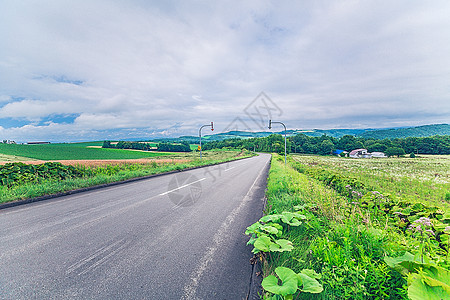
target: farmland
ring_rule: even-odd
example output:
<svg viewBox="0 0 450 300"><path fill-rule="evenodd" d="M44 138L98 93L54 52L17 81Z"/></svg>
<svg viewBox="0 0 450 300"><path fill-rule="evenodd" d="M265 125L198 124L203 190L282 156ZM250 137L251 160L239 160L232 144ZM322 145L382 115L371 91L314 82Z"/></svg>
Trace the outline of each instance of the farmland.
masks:
<svg viewBox="0 0 450 300"><path fill-rule="evenodd" d="M287 299L448 299L450 295L448 287L450 279L449 266L450 203L449 156L430 156L412 159L408 158L358 160L334 157L293 155L288 158L288 166L284 168L284 158L274 154L268 181L266 216L248 228L246 234L251 236L249 243L254 245L255 258L262 263L264 278L263 285L266 295ZM297 282L287 280L292 277L303 278ZM281 287L277 279L281 279Z"/></svg>
<svg viewBox="0 0 450 300"><path fill-rule="evenodd" d="M48 161L57 160L70 160L115 159L136 159L171 155L170 153L158 152L143 152L118 149L110 149L94 148L89 146L101 146L101 144L95 143L73 143L69 144L54 144L30 145L0 144L0 153L6 155L14 155L28 158Z"/></svg>
<svg viewBox="0 0 450 300"><path fill-rule="evenodd" d="M90 143L33 145L20 145L0 144L0 152L3 166L0 165L0 203L10 201L30 198L72 190L102 184L114 182L176 170L180 170L192 167L213 164L245 157L252 156L251 152L234 150L226 151L205 151L201 161L196 152L186 153L172 153L96 148L102 143L92 142Z"/></svg>
<svg viewBox="0 0 450 300"><path fill-rule="evenodd" d="M437 205L441 205L450 191L450 156L440 155L431 155L418 157L413 159L409 158L397 159L344 159L336 157L318 156L292 155L294 160L310 167L322 167L333 171L348 177L353 177L362 182L372 190L381 190L385 192L395 194L396 196Z"/></svg>

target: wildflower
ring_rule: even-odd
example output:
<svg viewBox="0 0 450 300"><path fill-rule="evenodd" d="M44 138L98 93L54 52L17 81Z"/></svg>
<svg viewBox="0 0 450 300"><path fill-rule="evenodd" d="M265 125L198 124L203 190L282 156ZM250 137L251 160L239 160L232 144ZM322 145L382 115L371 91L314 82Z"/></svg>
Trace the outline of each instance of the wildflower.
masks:
<svg viewBox="0 0 450 300"><path fill-rule="evenodd" d="M352 202L351 203L351 204L356 205L360 204L359 203L354 201Z"/></svg>
<svg viewBox="0 0 450 300"><path fill-rule="evenodd" d="M407 228L410 230L417 232L421 232L422 230L422 229L421 225L415 224L414 223L412 224Z"/></svg>
<svg viewBox="0 0 450 300"><path fill-rule="evenodd" d="M450 226L446 226L444 230L444 231L449 232L450 232Z"/></svg>
<svg viewBox="0 0 450 300"><path fill-rule="evenodd" d="M403 215L401 212L395 212L392 214L396 215L400 215L398 216Z"/></svg>
<svg viewBox="0 0 450 300"><path fill-rule="evenodd" d="M435 234L434 233L431 229L427 229L425 232L429 234L429 236L434 236Z"/></svg>
<svg viewBox="0 0 450 300"><path fill-rule="evenodd" d="M422 224L426 226L431 226L432 224L431 225L431 221L430 219L425 217L423 217L419 218L420 219L414 221L414 223L418 223Z"/></svg>

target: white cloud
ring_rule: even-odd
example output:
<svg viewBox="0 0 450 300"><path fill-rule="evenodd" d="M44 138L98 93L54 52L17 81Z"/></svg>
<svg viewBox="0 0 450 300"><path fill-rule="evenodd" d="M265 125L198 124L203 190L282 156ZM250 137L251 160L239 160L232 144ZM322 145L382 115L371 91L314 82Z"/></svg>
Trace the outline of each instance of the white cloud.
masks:
<svg viewBox="0 0 450 300"><path fill-rule="evenodd" d="M21 100L23 101L13 102L9 103L0 108L0 118L23 118L33 120L44 117L54 114L68 114L77 112L73 103L65 101L54 101L30 100Z"/></svg>
<svg viewBox="0 0 450 300"><path fill-rule="evenodd" d="M104 135L112 128L111 134L133 134L133 128L163 130L177 124L176 134L196 134L196 125L213 120L224 128L236 117L244 115L243 110L261 91L265 91L284 111L283 119L293 128L315 127L320 128L361 126L380 127L446 122L450 121L449 87L450 77L450 3L446 1L421 2L417 1L348 1L302 2L285 4L271 1L217 1L210 3L179 1L91 1L87 2L59 1L5 1L0 6L0 96L0 118L12 117L33 120L56 114L80 114L73 124L64 125L68 140L80 138L76 130ZM23 127L15 129L3 129L4 134L34 135L38 132L51 132L60 125L55 124L47 127Z"/></svg>

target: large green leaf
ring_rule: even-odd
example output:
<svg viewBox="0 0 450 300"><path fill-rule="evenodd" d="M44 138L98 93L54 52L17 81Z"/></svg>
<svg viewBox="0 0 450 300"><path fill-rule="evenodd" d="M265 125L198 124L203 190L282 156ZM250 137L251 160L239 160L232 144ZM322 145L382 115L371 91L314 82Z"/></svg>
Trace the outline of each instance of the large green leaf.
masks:
<svg viewBox="0 0 450 300"><path fill-rule="evenodd" d="M257 238L257 239L253 244L255 248L259 250L264 252L268 252L270 251L270 247L273 243L270 238L271 237L265 236L261 236Z"/></svg>
<svg viewBox="0 0 450 300"><path fill-rule="evenodd" d="M248 227L247 228L245 232L246 235L249 235L253 233L256 233L258 229L260 229L263 225L261 223L257 222L253 224Z"/></svg>
<svg viewBox="0 0 450 300"><path fill-rule="evenodd" d="M281 215L277 214L270 214L272 215L267 215L262 217L260 220L260 222L266 223L269 222L274 222L278 221L281 217Z"/></svg>
<svg viewBox="0 0 450 300"><path fill-rule="evenodd" d="M433 266L434 264L428 257L424 256L423 261L419 254L414 255L406 251L403 256L392 258L394 257L385 257L384 260L388 266L393 268L399 272L403 274L410 272L415 272L419 268L424 266L427 267Z"/></svg>
<svg viewBox="0 0 450 300"><path fill-rule="evenodd" d="M419 270L419 276L420 274L423 278L426 284L433 287L442 287L449 295L449 300L450 298L450 271L447 270L443 268L433 266L431 267Z"/></svg>
<svg viewBox="0 0 450 300"><path fill-rule="evenodd" d="M261 231L262 230L270 234L277 235L278 233L278 229L276 227L268 225L265 225L261 227Z"/></svg>
<svg viewBox="0 0 450 300"><path fill-rule="evenodd" d="M389 267L394 268L398 265L404 262L409 261L414 261L414 255L408 252L405 252L404 255L397 257L390 257L386 256L384 259L384 260Z"/></svg>
<svg viewBox="0 0 450 300"><path fill-rule="evenodd" d="M303 273L299 273L298 275L297 273L298 285L300 286L302 285L301 291L303 292L314 293L320 293L324 290L322 286L315 278L311 278L311 277Z"/></svg>
<svg viewBox="0 0 450 300"><path fill-rule="evenodd" d="M253 236L252 235L247 243L247 245L253 245L257 239L258 238L256 238Z"/></svg>
<svg viewBox="0 0 450 300"><path fill-rule="evenodd" d="M409 284L408 291L408 297L412 300L437 300L450 299L450 294L445 291L442 287L438 286L432 287L425 283L421 275L415 273L409 276L408 280Z"/></svg>
<svg viewBox="0 0 450 300"><path fill-rule="evenodd" d="M278 278L274 275L270 275L263 279L262 286L265 290L274 294L285 296L292 295L297 291L298 287L298 283L297 274L292 270L288 268L284 267L276 267L275 272ZM278 284L278 280L281 280L281 285Z"/></svg>
<svg viewBox="0 0 450 300"><path fill-rule="evenodd" d="M279 239L274 241L278 246L279 244L279 248L276 249L278 250L274 250L272 251L282 252L289 251L293 250L292 242L288 241L290 240L283 239Z"/></svg>
<svg viewBox="0 0 450 300"><path fill-rule="evenodd" d="M301 222L296 218L296 214L291 212L283 212L281 215L281 221L282 221L287 224L293 226L297 226L301 225Z"/></svg>
<svg viewBox="0 0 450 300"><path fill-rule="evenodd" d="M317 273L313 270L309 269L303 269L300 273L304 274L312 278L319 279L321 279L322 275Z"/></svg>

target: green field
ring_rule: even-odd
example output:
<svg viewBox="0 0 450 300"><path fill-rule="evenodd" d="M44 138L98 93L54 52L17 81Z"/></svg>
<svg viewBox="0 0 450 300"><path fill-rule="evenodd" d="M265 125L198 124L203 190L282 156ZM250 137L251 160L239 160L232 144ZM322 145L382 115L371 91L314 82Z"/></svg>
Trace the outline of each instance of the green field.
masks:
<svg viewBox="0 0 450 300"><path fill-rule="evenodd" d="M115 149L92 148L88 148L88 146L101 146L102 142L90 142L88 143L78 143L56 144L28 145L0 144L0 154L17 156L41 160L97 160L120 159L134 159L173 155L173 153L157 152L145 152Z"/></svg>
<svg viewBox="0 0 450 300"><path fill-rule="evenodd" d="M340 174L347 177L353 177L362 182L372 190L378 190L394 194L399 197L406 198L436 205L446 204L445 200L447 193L450 193L450 155L431 155L414 158L351 159L340 158L333 156L318 156L292 155L294 160L312 168L324 168Z"/></svg>
<svg viewBox="0 0 450 300"><path fill-rule="evenodd" d="M266 299L450 299L450 260L449 256L450 242L450 189L449 170L450 156L431 156L413 159L407 158L375 159L354 159L319 156L303 156L293 155L288 158L288 165L284 167L284 158L276 154L272 159L267 189L267 203L266 216L247 229L247 234L253 237L249 242L253 245L257 260L262 262ZM298 282L290 279L301 278Z"/></svg>
<svg viewBox="0 0 450 300"><path fill-rule="evenodd" d="M0 165L0 203L52 194L102 184L126 180L132 178L140 177L193 167L203 166L253 156L253 153L247 151L231 150L227 151L221 150L216 151L205 151L202 161L200 160L197 153L177 153L169 157L177 160L149 160L149 163L124 163L116 165L107 165L86 167L81 165L75 166L65 166L57 162L48 162L44 164L34 165L29 165L21 163L11 163L4 165ZM139 152L129 151L132 153L141 153Z"/></svg>

